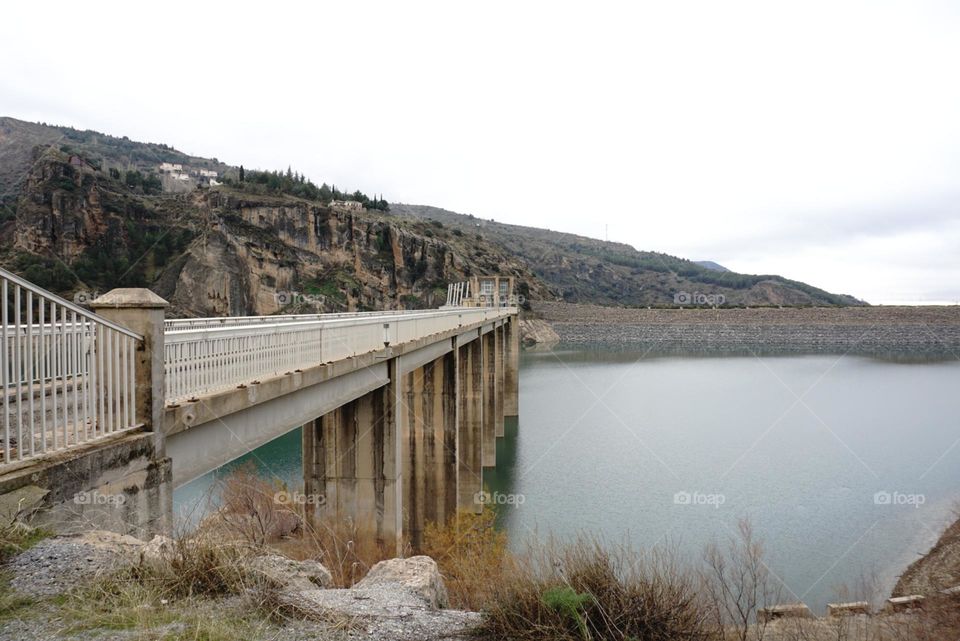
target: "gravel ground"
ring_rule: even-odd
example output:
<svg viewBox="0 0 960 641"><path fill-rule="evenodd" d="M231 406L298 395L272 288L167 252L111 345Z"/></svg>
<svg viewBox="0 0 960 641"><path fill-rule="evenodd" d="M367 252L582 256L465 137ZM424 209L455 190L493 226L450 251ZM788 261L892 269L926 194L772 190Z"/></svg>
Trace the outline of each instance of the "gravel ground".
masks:
<svg viewBox="0 0 960 641"><path fill-rule="evenodd" d="M98 627L92 630L73 630L83 618L68 608L76 608L76 599L66 606L59 596L137 562L152 546L136 539L107 532L93 532L78 536L64 536L46 539L12 559L2 569L14 594L34 601L9 613L0 610L0 641L21 641L37 639L120 641L151 639L195 638L197 621L235 622L244 629L236 636L251 641L373 641L388 640L404 641L449 640L467 637L481 620L478 613L436 608L439 593L446 594L435 565L430 559L411 570L389 573L365 587L349 589L320 589L302 580L302 563L290 561L287 576L273 579L286 587L279 592L287 611L296 612L296 618L277 623L265 616L251 615L248 597L179 600L163 605L144 603L145 613L171 616L144 617L151 621L165 621L148 628L118 629L99 618L92 619ZM273 563L269 565L279 573L285 566ZM160 607L171 608L167 614L153 609ZM250 568L259 566L251 560Z"/></svg>

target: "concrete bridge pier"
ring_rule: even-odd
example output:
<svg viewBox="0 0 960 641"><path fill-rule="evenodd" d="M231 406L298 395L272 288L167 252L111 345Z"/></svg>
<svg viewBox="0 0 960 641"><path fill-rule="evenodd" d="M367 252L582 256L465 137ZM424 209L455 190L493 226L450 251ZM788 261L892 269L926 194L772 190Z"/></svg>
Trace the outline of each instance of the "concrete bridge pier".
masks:
<svg viewBox="0 0 960 641"><path fill-rule="evenodd" d="M423 532L428 522L443 523L456 512L458 497L457 482L458 466L457 459L456 358L452 351L405 375L402 383L406 400L402 409L405 414L403 425L403 501L405 533L414 549L420 548L423 542Z"/></svg>
<svg viewBox="0 0 960 641"><path fill-rule="evenodd" d="M514 315L510 317L503 326L504 334L503 348L504 356L503 412L505 416L516 417L519 413L519 359L520 349L518 317Z"/></svg>
<svg viewBox="0 0 960 641"><path fill-rule="evenodd" d="M482 505L475 499L482 490L483 444L483 391L484 379L482 366L483 352L481 340L475 339L461 345L458 338L458 346L455 352L456 357L457 417L457 475L458 509L480 512Z"/></svg>
<svg viewBox="0 0 960 641"><path fill-rule="evenodd" d="M392 378L391 384L374 390L304 425L302 430L303 451L304 494L308 519L315 526L322 526L325 519L334 519L354 529L359 540L373 540L382 550L396 550L401 535L396 426L394 418Z"/></svg>
<svg viewBox="0 0 960 641"><path fill-rule="evenodd" d="M504 396L505 384L505 371L506 361L504 349L505 345L505 331L502 324L497 324L492 332L495 346L494 351L494 398L495 408L494 413L495 429L495 438L502 438L505 434L505 400ZM494 442L494 449L497 443Z"/></svg>
<svg viewBox="0 0 960 641"><path fill-rule="evenodd" d="M497 353L496 329L492 329L481 336L482 362L480 367L482 371L482 430L481 434L482 442L482 467L496 467L496 444L498 416L502 424L501 404L502 400L498 399L497 390Z"/></svg>

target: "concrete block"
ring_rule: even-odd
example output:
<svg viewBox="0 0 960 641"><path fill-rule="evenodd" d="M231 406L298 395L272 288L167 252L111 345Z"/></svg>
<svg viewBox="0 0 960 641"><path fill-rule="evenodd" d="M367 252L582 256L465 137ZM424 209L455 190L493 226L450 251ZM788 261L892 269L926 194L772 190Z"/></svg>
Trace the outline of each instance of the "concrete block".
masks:
<svg viewBox="0 0 960 641"><path fill-rule="evenodd" d="M828 603L827 608L828 617L836 617L865 614L866 615L870 614L870 606L868 602L864 601L857 602L837 603Z"/></svg>
<svg viewBox="0 0 960 641"><path fill-rule="evenodd" d="M812 618L813 616L807 605L802 603L797 603L793 604L782 604L760 609L757 614L759 621L766 622L784 618Z"/></svg>

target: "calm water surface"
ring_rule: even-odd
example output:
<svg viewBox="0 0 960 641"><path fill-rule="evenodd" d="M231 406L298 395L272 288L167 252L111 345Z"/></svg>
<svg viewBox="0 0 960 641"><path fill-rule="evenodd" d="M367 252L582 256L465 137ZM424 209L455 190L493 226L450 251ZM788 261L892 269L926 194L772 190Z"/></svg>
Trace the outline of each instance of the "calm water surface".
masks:
<svg viewBox="0 0 960 641"><path fill-rule="evenodd" d="M785 600L802 600L820 612L842 583L854 584L861 574L875 574L888 590L899 571L931 545L948 521L960 491L960 360L907 361L848 355L770 356L659 356L597 348L524 354L521 367L519 419L508 423L508 436L498 444L498 468L485 472L490 491L522 496L522 505L500 508L500 520L514 544L550 533L564 539L582 532L597 532L614 539L628 537L636 546L673 545L685 556L697 561L705 544L730 537L740 518L749 518L768 548L769 566L783 580ZM297 430L262 447L229 467L251 459L261 470L296 487L301 485L300 434ZM211 484L210 474L176 491L177 508L190 513Z"/></svg>

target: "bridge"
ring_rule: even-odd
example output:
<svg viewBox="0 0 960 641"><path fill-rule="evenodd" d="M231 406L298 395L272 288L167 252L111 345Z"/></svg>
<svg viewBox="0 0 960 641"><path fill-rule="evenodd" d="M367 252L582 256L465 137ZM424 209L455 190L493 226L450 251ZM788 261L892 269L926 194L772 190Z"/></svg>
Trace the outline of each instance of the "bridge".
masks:
<svg viewBox="0 0 960 641"><path fill-rule="evenodd" d="M417 547L427 522L442 521L460 509L479 510L484 468L496 465L496 439L504 434L504 418L518 413L519 334L512 278L487 277L449 286L447 304L437 310L179 319L165 319L166 302L146 289L115 289L91 302L92 312L0 269L0 384L4 390L0 453L0 513L24 512L60 531L94 526L144 536L172 530L172 490L294 429L302 428L304 492L310 519L348 519L357 530L388 549L410 540Z"/></svg>

